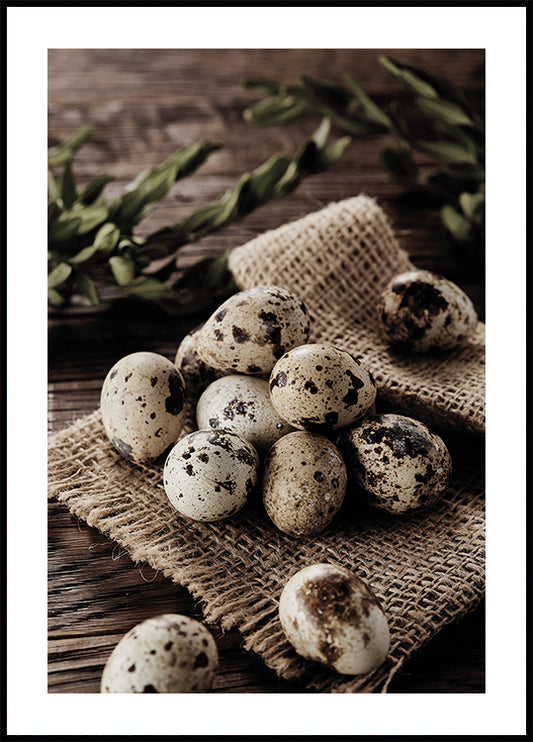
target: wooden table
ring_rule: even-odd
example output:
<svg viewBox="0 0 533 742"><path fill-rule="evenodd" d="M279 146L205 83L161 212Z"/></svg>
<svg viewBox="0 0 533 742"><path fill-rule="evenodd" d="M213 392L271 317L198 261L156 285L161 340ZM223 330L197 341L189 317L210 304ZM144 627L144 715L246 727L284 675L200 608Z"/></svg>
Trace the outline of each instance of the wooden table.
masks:
<svg viewBox="0 0 533 742"><path fill-rule="evenodd" d="M225 144L196 173L173 188L166 201L142 224L141 235L172 223L233 185L241 173L252 170L277 151L294 155L302 141L314 131L319 120L309 114L285 127L254 128L243 121L242 110L256 98L241 85L243 76L256 75L294 83L302 73L337 81L349 72L375 100L381 103L401 93L401 86L376 61L380 52L444 73L466 92L474 106L482 112L484 99L484 55L482 50L94 50L50 50L49 55L49 143L56 144L87 122L95 124L94 134L74 160L74 170L80 186L101 172L116 176L106 192L110 198L145 168L160 164L173 150L206 137ZM135 623L162 612L183 613L201 619L201 608L183 588L179 588L146 565L136 565L102 534L71 516L66 507L52 500L49 504L49 692L98 693L101 671L112 648ZM415 265L443 274L463 287L474 300L481 319L485 318L483 273L467 264L440 243L438 211L419 208L398 198L402 189L391 184L379 161L379 150L393 142L388 135L355 139L332 170L305 180L293 194L266 206L183 251L183 265L245 242L260 233L337 200L364 192L377 198L391 219L400 242ZM140 349L156 351L172 359L182 337L206 317L201 314L171 319L156 309L125 300L111 301L93 309L78 297L67 310L49 310L49 431L56 431L97 407L102 380L117 358ZM388 690L392 693L478 693L484 691L484 604L444 631L399 670ZM257 657L242 650L238 631L223 632L213 627L222 662L212 692L306 692L299 684L280 680ZM345 133L333 127L334 136Z"/></svg>

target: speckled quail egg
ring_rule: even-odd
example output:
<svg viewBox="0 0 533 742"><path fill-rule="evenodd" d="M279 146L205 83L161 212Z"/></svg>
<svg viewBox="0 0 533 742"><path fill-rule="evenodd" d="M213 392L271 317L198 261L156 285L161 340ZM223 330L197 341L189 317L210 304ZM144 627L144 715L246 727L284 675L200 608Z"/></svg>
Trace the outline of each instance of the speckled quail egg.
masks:
<svg viewBox="0 0 533 742"><path fill-rule="evenodd" d="M476 328L478 321L476 310L470 298L453 282L424 270L415 270L399 275L392 279L382 293L379 308L379 315L383 332L390 343L402 350L423 353L435 350L448 350L463 344Z"/></svg>
<svg viewBox="0 0 533 742"><path fill-rule="evenodd" d="M131 629L116 646L107 661L101 679L101 693L178 693L205 692L210 689L218 664L218 654L216 644L211 634L203 624L186 616L173 614L164 614L144 621Z"/></svg>
<svg viewBox="0 0 533 742"><path fill-rule="evenodd" d="M372 406L376 397L376 386L371 373L348 352L329 344L314 343L302 345L290 350L281 357L275 365L270 375L270 390L272 403L280 416L296 428L319 432L326 432L347 426L362 418Z"/></svg>
<svg viewBox="0 0 533 742"><path fill-rule="evenodd" d="M309 332L310 319L303 303L289 291L277 286L259 286L238 293L227 299L207 321L198 334L197 351L204 362L217 369L228 372L259 376L269 374L276 361L288 349L306 342Z"/></svg>
<svg viewBox="0 0 533 742"><path fill-rule="evenodd" d="M345 496L347 475L344 461L337 447L324 436L306 431L296 431L286 435L275 443L269 451L266 458L262 484L262 496L266 512L276 527L285 533L295 536L311 535L323 531L330 523L340 508Z"/></svg>
<svg viewBox="0 0 533 742"><path fill-rule="evenodd" d="M193 395L198 395L211 383L222 376L223 372L217 370L207 365L200 357L196 349L198 334L203 326L203 324L195 328L185 336L179 345L176 354L174 363L176 367L182 375L185 383L186 394Z"/></svg>
<svg viewBox="0 0 533 742"><path fill-rule="evenodd" d="M141 351L123 357L109 371L102 385L100 407L106 433L116 450L126 459L135 463L148 463L158 458L177 440L185 420L183 378L172 362L160 354Z"/></svg>
<svg viewBox="0 0 533 742"><path fill-rule="evenodd" d="M377 598L363 580L347 569L339 565L319 563L305 567L290 578L282 592L279 605L279 617L285 635L298 654L305 658L325 664L340 674L357 675L369 673L378 668L386 659L390 644L390 636L387 618Z"/></svg>
<svg viewBox="0 0 533 742"><path fill-rule="evenodd" d="M240 375L229 375L213 382L203 392L198 401L196 412L198 429L228 429L238 433L253 444L259 452L266 450L278 439L290 432L293 428L281 418L271 404L268 381L256 377Z"/></svg>
<svg viewBox="0 0 533 742"><path fill-rule="evenodd" d="M438 501L445 491L451 476L452 468L450 453L442 439L421 422L402 415L389 413L368 418L352 428L344 431L339 435L338 444L346 462L349 478L354 480L365 500L372 505L394 514L402 514L428 507Z"/></svg>
<svg viewBox="0 0 533 742"><path fill-rule="evenodd" d="M258 478L259 456L253 445L236 433L226 430L200 430L189 434L177 443L170 452L165 463L163 478L165 491L170 502L179 513L195 521L217 521L231 516L242 508L255 487Z"/></svg>

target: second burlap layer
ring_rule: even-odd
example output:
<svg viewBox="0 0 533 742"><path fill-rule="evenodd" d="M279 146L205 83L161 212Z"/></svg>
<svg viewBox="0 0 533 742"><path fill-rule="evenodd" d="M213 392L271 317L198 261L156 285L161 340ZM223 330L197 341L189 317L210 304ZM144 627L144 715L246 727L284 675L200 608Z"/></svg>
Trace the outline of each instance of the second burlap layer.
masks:
<svg viewBox="0 0 533 742"><path fill-rule="evenodd" d="M389 346L379 330L378 306L379 294L393 276L414 268L407 254L399 245L383 211L373 198L361 195L328 206L303 218L261 235L230 253L229 266L239 286L244 289L263 284L275 284L294 292L305 304L312 318L310 340L330 342L349 351L363 361L375 377L381 397L398 409L429 424L448 429L479 434L485 430L485 364L484 325L479 323L476 332L462 348L441 355L424 356L397 352Z"/></svg>

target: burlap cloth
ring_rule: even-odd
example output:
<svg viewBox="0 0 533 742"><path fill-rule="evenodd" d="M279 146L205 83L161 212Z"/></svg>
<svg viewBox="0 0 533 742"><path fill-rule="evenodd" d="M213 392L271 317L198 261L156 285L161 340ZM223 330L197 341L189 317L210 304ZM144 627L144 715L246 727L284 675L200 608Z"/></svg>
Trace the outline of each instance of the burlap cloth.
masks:
<svg viewBox="0 0 533 742"><path fill-rule="evenodd" d="M241 288L274 283L293 291L304 301L312 317L312 341L324 340L345 348L363 360L375 376L379 391L379 405L424 420L443 436L452 454L455 475L443 500L428 511L397 518L355 505L349 493L334 523L320 536L295 539L281 533L267 520L259 496L234 518L217 523L194 523L177 514L167 501L162 484L162 463L144 467L131 465L114 451L106 437L98 410L49 438L49 495L65 502L71 512L119 543L135 562L146 562L191 592L200 602L207 622L217 623L224 629L238 627L245 648L256 653L283 678L299 678L311 690L321 692L359 692L386 691L391 678L406 659L444 627L474 608L484 594L484 328L481 322L473 339L462 350L431 358L400 355L390 350L377 333L376 295L392 276L412 267L405 252L399 246L387 218L374 200L362 195L332 205L263 235L232 251L230 267ZM374 674L358 677L341 676L299 657L284 638L277 615L279 595L286 581L296 570L315 562L338 562L365 579L382 602L391 628L391 650L385 663Z"/></svg>

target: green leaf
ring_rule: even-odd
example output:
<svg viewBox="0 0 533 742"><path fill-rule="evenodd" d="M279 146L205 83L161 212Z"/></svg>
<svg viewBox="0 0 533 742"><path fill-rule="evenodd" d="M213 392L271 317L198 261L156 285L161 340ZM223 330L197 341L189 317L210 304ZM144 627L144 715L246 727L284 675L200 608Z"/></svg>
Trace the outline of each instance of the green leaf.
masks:
<svg viewBox="0 0 533 742"><path fill-rule="evenodd" d="M293 96L287 96L276 98L267 98L256 103L245 109L243 113L243 117L248 123L252 123L258 125L281 125L285 124L299 116L305 111L306 107L304 103L295 99Z"/></svg>
<svg viewBox="0 0 533 742"><path fill-rule="evenodd" d="M307 144L300 150L295 159L301 174L309 175L323 172L337 161L351 140L348 136L335 141L328 149L324 149L329 135L331 123L329 119L325 117L312 136Z"/></svg>
<svg viewBox="0 0 533 742"><path fill-rule="evenodd" d="M345 79L347 84L352 91L356 96L364 111L368 119L388 130L392 124L389 118L369 97L355 80L350 76L346 74Z"/></svg>
<svg viewBox="0 0 533 742"><path fill-rule="evenodd" d="M57 202L61 199L60 189L54 178L53 174L49 168L48 170L48 203Z"/></svg>
<svg viewBox="0 0 533 742"><path fill-rule="evenodd" d="M165 198L174 182L177 167L174 165L165 170L157 173L152 173L149 179L145 179L135 189L124 193L120 200L119 208L111 213L114 219L124 228L130 228L136 225L155 208L158 203Z"/></svg>
<svg viewBox="0 0 533 742"><path fill-rule="evenodd" d="M79 201L85 206L91 205L99 198L107 184L116 179L112 176L102 175L93 179L85 188L79 197Z"/></svg>
<svg viewBox="0 0 533 742"><path fill-rule="evenodd" d="M477 160L474 153L465 149L462 145L451 142L442 141L438 142L418 140L417 145L418 149L425 153L433 156L438 160L445 163L459 163L476 164Z"/></svg>
<svg viewBox="0 0 533 742"><path fill-rule="evenodd" d="M143 261L146 265L152 260L160 260L168 257L173 260L174 256L173 255L169 256L168 246L165 243L149 242L142 246L138 246L131 243L127 246L125 240L121 240L119 244L119 250L122 251L128 247L135 260L140 265Z"/></svg>
<svg viewBox="0 0 533 742"><path fill-rule="evenodd" d="M417 93L425 97L444 100L455 103L471 116L470 108L464 93L447 78L422 67L401 62L385 56L380 56L379 61L388 71Z"/></svg>
<svg viewBox="0 0 533 742"><path fill-rule="evenodd" d="M48 288L55 288L63 284L68 279L72 272L72 267L65 262L61 262L49 273L48 278Z"/></svg>
<svg viewBox="0 0 533 742"><path fill-rule="evenodd" d="M441 218L445 227L451 234L456 241L461 243L465 243L469 241L471 236L471 224L465 217L458 213L456 209L447 203L441 210Z"/></svg>
<svg viewBox="0 0 533 742"><path fill-rule="evenodd" d="M49 238L52 243L57 242L63 242L67 241L76 235L81 235L86 234L91 231L107 219L108 213L107 208L103 206L96 207L76 208L71 211L62 213L61 216L50 225Z"/></svg>
<svg viewBox="0 0 533 742"><path fill-rule="evenodd" d="M246 77L243 81L244 88L264 93L268 95L279 95L282 89L281 85L275 81L266 78Z"/></svg>
<svg viewBox="0 0 533 742"><path fill-rule="evenodd" d="M194 239L197 239L204 234L217 230L233 219L237 213L236 208L246 183L249 181L250 177L249 173L244 173L234 187L226 192L218 202L218 208L215 209L211 217L201 230L194 235Z"/></svg>
<svg viewBox="0 0 533 742"><path fill-rule="evenodd" d="M249 213L263 203L268 202L275 194L277 184L286 172L292 160L287 155L275 155L253 171L250 176L243 185L239 202L239 210L240 214Z"/></svg>
<svg viewBox="0 0 533 742"><path fill-rule="evenodd" d="M384 66L387 71L416 93L429 98L438 98L438 93L434 86L424 79L425 75L422 75L420 69L413 66L398 61L386 56L380 56L379 61Z"/></svg>
<svg viewBox="0 0 533 742"><path fill-rule="evenodd" d="M407 150L395 150L391 148L386 148L381 151L380 155L383 167L388 173L392 181L400 185L406 185L410 186L414 184L418 181L418 169L412 158L411 153Z"/></svg>
<svg viewBox="0 0 533 742"><path fill-rule="evenodd" d="M354 99L344 87L324 81L316 80L303 76L303 95L302 100L314 111L332 119L349 133L360 135L381 132L383 129L382 125L377 125L365 115L361 105Z"/></svg>
<svg viewBox="0 0 533 742"><path fill-rule="evenodd" d="M78 265L86 262L93 257L98 250L97 246L93 244L85 247L79 252L71 258L69 259L69 263L74 265Z"/></svg>
<svg viewBox="0 0 533 742"><path fill-rule="evenodd" d="M116 225L111 222L106 222L99 229L95 236L94 243L95 247L105 255L108 255L112 253L116 246L120 237L120 231Z"/></svg>
<svg viewBox="0 0 533 742"><path fill-rule="evenodd" d="M470 116L465 113L460 107L447 101L437 100L420 97L416 101L418 109L427 114L435 116L437 120L456 126L461 126L474 127L475 125Z"/></svg>
<svg viewBox="0 0 533 742"><path fill-rule="evenodd" d="M93 305L101 304L96 286L93 280L86 274L81 272L76 272L76 278L77 284L80 291Z"/></svg>
<svg viewBox="0 0 533 742"><path fill-rule="evenodd" d="M399 137L413 148L430 155L439 161L444 163L465 164L474 165L478 164L478 150L467 132L456 126L451 125L441 120L437 121L434 116L425 114L412 106L395 101L388 110L396 132Z"/></svg>
<svg viewBox="0 0 533 742"><path fill-rule="evenodd" d="M320 150L324 147L327 141L330 132L331 126L331 122L329 118L325 117L320 123L318 127L312 135L311 139L316 145Z"/></svg>
<svg viewBox="0 0 533 742"><path fill-rule="evenodd" d="M323 171L334 165L339 160L346 148L351 142L351 137L344 137L338 139L334 142L322 153L320 169Z"/></svg>
<svg viewBox="0 0 533 742"><path fill-rule="evenodd" d="M335 111L344 112L347 108L350 101L350 97L345 87L336 83L332 83L328 81L312 78L306 75L302 75L302 84L310 99Z"/></svg>
<svg viewBox="0 0 533 742"><path fill-rule="evenodd" d="M477 193L462 192L459 198L459 203L466 217L470 220L478 224L482 222L484 217L485 199L484 188L483 190Z"/></svg>
<svg viewBox="0 0 533 742"><path fill-rule="evenodd" d="M119 286L123 286L129 284L133 279L135 275L135 265L131 259L121 256L114 256L108 259L109 265L116 281Z"/></svg>
<svg viewBox="0 0 533 742"><path fill-rule="evenodd" d="M81 220L69 213L64 212L49 225L49 241L52 245L69 241L76 235Z"/></svg>
<svg viewBox="0 0 533 742"><path fill-rule="evenodd" d="M172 292L158 303L168 313L172 315L181 315L194 312L198 312L218 305L232 294L240 290L228 268L228 259L231 249L229 249L216 256L202 259L190 266L180 278L172 284Z"/></svg>
<svg viewBox="0 0 533 742"><path fill-rule="evenodd" d="M90 136L93 131L93 126L89 124L80 129L67 139L60 144L48 149L48 163L49 167L64 164L70 161L75 153Z"/></svg>
<svg viewBox="0 0 533 742"><path fill-rule="evenodd" d="M228 205L233 206L236 201L229 200L229 192L215 201L197 209L176 225L175 231L179 234L183 234L186 241L194 239L193 235L208 229L213 224L223 222L223 215L228 211ZM231 193L236 193L232 189Z"/></svg>
<svg viewBox="0 0 533 742"><path fill-rule="evenodd" d="M160 300L171 296L172 290L170 287L154 278L150 277L144 277L134 285L127 288L128 293L146 300Z"/></svg>
<svg viewBox="0 0 533 742"><path fill-rule="evenodd" d="M62 306L65 302L64 297L57 291L53 288L48 288L48 300L52 305L57 306Z"/></svg>
<svg viewBox="0 0 533 742"><path fill-rule="evenodd" d="M444 168L444 170L449 176L458 180L471 181L482 183L485 181L485 168L477 164L477 163L473 165L468 163L447 163Z"/></svg>
<svg viewBox="0 0 533 742"><path fill-rule="evenodd" d="M62 211L61 207L60 202L55 201L51 201L48 205L48 224L50 225L54 220L58 219Z"/></svg>
<svg viewBox="0 0 533 742"><path fill-rule="evenodd" d="M77 198L77 192L71 165L68 161L64 167L61 179L61 198L66 208L69 209L73 206Z"/></svg>
<svg viewBox="0 0 533 742"><path fill-rule="evenodd" d="M200 166L212 152L220 149L220 145L208 141L204 141L183 148L175 152L163 163L154 169L141 172L134 181L127 186L121 197L115 200L111 206L111 215L121 228L131 228L136 225L152 211L160 201L165 198L174 182L188 175Z"/></svg>

